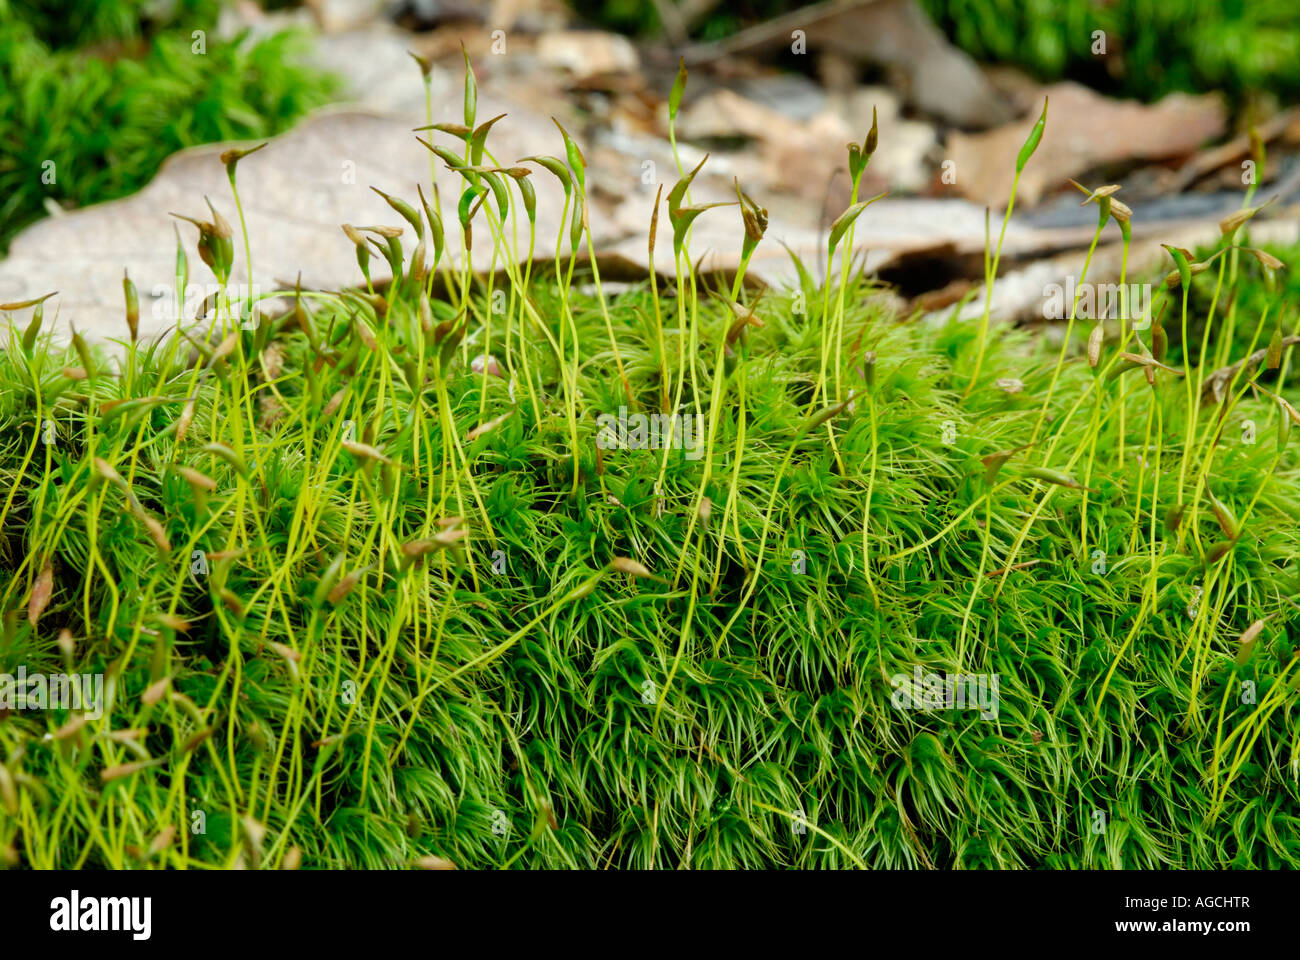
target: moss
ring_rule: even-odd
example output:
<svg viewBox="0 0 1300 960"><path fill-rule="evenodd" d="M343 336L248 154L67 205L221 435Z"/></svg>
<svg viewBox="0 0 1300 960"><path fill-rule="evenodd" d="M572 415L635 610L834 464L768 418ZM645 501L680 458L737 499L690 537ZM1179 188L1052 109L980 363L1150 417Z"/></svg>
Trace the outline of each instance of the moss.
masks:
<svg viewBox="0 0 1300 960"><path fill-rule="evenodd" d="M673 294L648 283L607 298L561 254L553 269L507 269L505 313L488 277L412 269L412 224L389 250L400 280L373 293L305 291L290 313L241 325L229 299L185 341L125 342L111 355L24 336L29 306L0 361L0 610L0 671L107 673L115 696L105 713L72 730L76 712L15 710L0 721L0 752L13 785L0 826L0 853L30 867L272 864L401 868L435 856L465 867L1275 867L1299 863L1296 723L1300 464L1283 428L1294 418L1290 350L1265 377L1243 370L1219 407L1196 402L1209 368L1180 354L1183 298L1163 287L1153 308L1178 335L1148 384L1150 331L1111 325L1093 368L1076 325L1059 353L1022 331L957 321L928 325L884 313L860 276L754 299L695 276L686 238ZM610 444L599 417L659 413L702 416L704 453ZM1244 353L1270 336L1258 264L1226 274L1210 329L1251 329ZM498 264L518 262L493 202L474 209L476 251L495 241ZM462 173L471 199L482 190L483 165ZM436 207L415 218L426 238L441 219Z"/></svg>
<svg viewBox="0 0 1300 960"><path fill-rule="evenodd" d="M298 64L303 38L288 32L254 41L245 35L222 41L214 33L218 3L185 4L167 22L140 21L139 3L67 3L57 8L0 0L0 227L0 253L21 228L44 215L49 202L73 208L125 196L144 185L170 153L199 143L258 138L280 132L309 110L326 102L337 89L336 81Z"/></svg>

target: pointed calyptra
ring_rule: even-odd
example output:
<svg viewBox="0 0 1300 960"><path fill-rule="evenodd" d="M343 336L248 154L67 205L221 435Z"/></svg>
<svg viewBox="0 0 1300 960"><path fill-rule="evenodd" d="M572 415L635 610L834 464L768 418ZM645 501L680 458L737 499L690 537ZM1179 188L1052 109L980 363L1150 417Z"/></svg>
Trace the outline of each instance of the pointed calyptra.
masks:
<svg viewBox="0 0 1300 960"><path fill-rule="evenodd" d="M471 128L462 124L452 123L436 123L412 128L413 133L431 130L447 134L468 142L472 133Z"/></svg>
<svg viewBox="0 0 1300 960"><path fill-rule="evenodd" d="M1016 173L1022 172L1027 163L1037 148L1044 133L1049 99L1045 97L1044 104L1041 114L1031 131L1020 151L1017 158Z"/></svg>
<svg viewBox="0 0 1300 960"><path fill-rule="evenodd" d="M674 216L682 206L685 194L690 184L708 159L707 153L693 170L675 184L668 194L668 201L670 216Z"/></svg>
<svg viewBox="0 0 1300 960"><path fill-rule="evenodd" d="M418 212L408 203L398 198L392 196L372 185L371 190L383 198L389 205L396 212L412 225L418 241L423 239L424 229L423 223Z"/></svg>
<svg viewBox="0 0 1300 960"><path fill-rule="evenodd" d="M507 115L503 113L486 121L474 130L469 140L470 148L470 162L476 165L482 162L486 140L492 126Z"/></svg>
<svg viewBox="0 0 1300 960"><path fill-rule="evenodd" d="M22 344L24 351L30 355L34 347L43 319L44 302L58 293L56 291L37 298L4 304L0 304L0 311L10 311L24 309L28 307L35 307L32 318L22 337Z"/></svg>
<svg viewBox="0 0 1300 960"><path fill-rule="evenodd" d="M477 107L477 83L466 48L462 42L462 51L465 67L464 102L464 124L468 127L474 127Z"/></svg>
<svg viewBox="0 0 1300 960"><path fill-rule="evenodd" d="M697 217L708 210L717 207L734 205L734 202L715 202L693 206L680 208L670 216L673 221L674 236L673 240L675 253L680 255L685 241L685 236L690 226Z"/></svg>
<svg viewBox="0 0 1300 960"><path fill-rule="evenodd" d="M372 283L369 271L370 250L368 244L368 240L363 234L350 224L342 224L343 233L354 243L356 250L356 258L359 266L368 284Z"/></svg>
<svg viewBox="0 0 1300 960"><path fill-rule="evenodd" d="M872 125L862 144L852 143L848 144L849 156L849 169L851 181L856 187L878 144L878 123L876 106L873 106L873 120Z"/></svg>
<svg viewBox="0 0 1300 960"><path fill-rule="evenodd" d="M170 214L195 225L199 232L198 250L201 258L213 271L219 282L224 285L228 280L233 259L233 234L229 224L216 210L209 199L205 198L213 217L212 221L204 221L178 214Z"/></svg>
<svg viewBox="0 0 1300 960"><path fill-rule="evenodd" d="M751 198L740 189L738 179L733 178L736 192L741 209L745 238L742 244L742 259L747 259L765 235L768 223L768 212L766 208L761 207Z"/></svg>
<svg viewBox="0 0 1300 960"><path fill-rule="evenodd" d="M858 202L850 206L832 223L828 241L828 253L833 254L844 234L866 207L889 194L885 192L865 201Z"/></svg>
<svg viewBox="0 0 1300 960"><path fill-rule="evenodd" d="M1262 205L1254 207L1245 207L1226 216L1219 223L1221 234L1226 237L1230 237L1245 223L1276 200L1276 196Z"/></svg>
<svg viewBox="0 0 1300 960"><path fill-rule="evenodd" d="M427 84L431 82L431 73L433 68L434 62L432 57L419 55L412 51L408 50L407 53L416 63L420 69L423 81Z"/></svg>
<svg viewBox="0 0 1300 960"><path fill-rule="evenodd" d="M531 162L536 163L544 167L554 175L560 181L566 197L571 196L573 184L572 178L565 163L555 156L531 156L523 158L520 162Z"/></svg>
<svg viewBox="0 0 1300 960"><path fill-rule="evenodd" d="M513 179L520 191L526 214L530 223L535 223L536 217L536 196L535 191L529 178L532 171L524 167L512 167L501 171Z"/></svg>
<svg viewBox="0 0 1300 960"><path fill-rule="evenodd" d="M681 104L688 77L688 73L684 61L684 56L679 61L679 67L670 94L668 102L668 109L670 124L675 123Z"/></svg>
<svg viewBox="0 0 1300 960"><path fill-rule="evenodd" d="M132 343L136 342L138 338L139 316L139 303L137 289L124 270L123 285L126 308L126 321Z"/></svg>
<svg viewBox="0 0 1300 960"><path fill-rule="evenodd" d="M445 236L441 217L430 208L423 194L421 186L417 185L417 190L430 230L430 234L434 250L434 261L432 269L436 269L442 255L445 245Z"/></svg>
<svg viewBox="0 0 1300 960"><path fill-rule="evenodd" d="M257 146L246 150L233 149L223 152L218 159L225 166L230 182L234 184L238 162L245 157L259 151L268 145L267 141Z"/></svg>
<svg viewBox="0 0 1300 960"><path fill-rule="evenodd" d="M586 162L577 144L558 120L552 117L553 121L561 133L564 140L569 166L572 170L579 193L585 195L585 178Z"/></svg>

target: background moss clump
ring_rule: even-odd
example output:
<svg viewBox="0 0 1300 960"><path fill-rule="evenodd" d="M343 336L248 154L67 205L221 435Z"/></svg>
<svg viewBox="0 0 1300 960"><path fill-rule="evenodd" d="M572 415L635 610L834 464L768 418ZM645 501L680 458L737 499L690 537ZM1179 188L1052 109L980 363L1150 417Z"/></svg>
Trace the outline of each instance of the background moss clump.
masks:
<svg viewBox="0 0 1300 960"><path fill-rule="evenodd" d="M46 214L49 202L72 208L124 196L144 186L168 154L198 143L265 137L281 131L306 111L326 102L338 87L332 79L298 64L303 39L287 32L256 40L244 35L221 41L214 32L219 2L177 3L165 14L150 14L158 7L135 0L65 0L53 3L0 0L0 254L19 229ZM203 31L204 54L196 53L194 31Z"/></svg>
<svg viewBox="0 0 1300 960"><path fill-rule="evenodd" d="M1243 106L1262 93L1287 103L1300 96L1300 26L1292 0L920 0L921 5L951 40L978 60L1016 65L1044 82L1068 77L1113 95L1152 101L1173 91L1223 91L1235 105ZM718 40L774 16L807 6L800 0L747 0L717 5L693 27L693 40ZM622 0L573 0L574 9L597 24L631 33L650 34L661 29L653 4ZM1105 31L1107 56L1093 54L1094 32ZM786 65L797 65L798 58L787 58Z"/></svg>
<svg viewBox="0 0 1300 960"><path fill-rule="evenodd" d="M920 0L936 21L962 47L978 59L1014 64L1045 80L1069 77L1116 95L1153 100L1171 92L1221 90L1238 104L1265 92L1287 103L1300 95L1300 26L1292 0L1119 0L1110 4L1089 0ZM1094 31L1105 32L1106 56L1093 54Z"/></svg>

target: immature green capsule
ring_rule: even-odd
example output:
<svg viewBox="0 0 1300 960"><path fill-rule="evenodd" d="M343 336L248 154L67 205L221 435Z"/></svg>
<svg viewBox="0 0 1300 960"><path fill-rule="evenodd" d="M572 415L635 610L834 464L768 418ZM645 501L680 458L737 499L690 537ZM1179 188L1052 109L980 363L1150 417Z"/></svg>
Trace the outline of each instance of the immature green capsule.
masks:
<svg viewBox="0 0 1300 960"><path fill-rule="evenodd" d="M194 419L196 408L194 399L189 399L185 404L179 417L176 422L176 441L178 445L183 441Z"/></svg>
<svg viewBox="0 0 1300 960"><path fill-rule="evenodd" d="M56 295L56 291L38 298L31 299L23 301L0 304L0 311L13 311L23 309L34 306Z"/></svg>
<svg viewBox="0 0 1300 960"><path fill-rule="evenodd" d="M1204 491L1210 503L1217 522L1225 537L1235 541L1240 536L1240 527L1238 521L1227 504L1217 498L1210 489L1208 478L1204 482Z"/></svg>
<svg viewBox="0 0 1300 960"><path fill-rule="evenodd" d="M686 234L694 220L708 210L716 207L733 205L733 202L716 202L694 206L682 207L669 215L673 223L674 236L673 241L675 254L680 255L685 243Z"/></svg>
<svg viewBox="0 0 1300 960"><path fill-rule="evenodd" d="M1265 367L1269 370L1275 370L1279 368L1282 360L1283 346L1283 337L1280 323L1275 329L1267 349Z"/></svg>
<svg viewBox="0 0 1300 960"><path fill-rule="evenodd" d="M413 290L422 287L428 271L426 259L426 240L421 239L412 254L407 276Z"/></svg>
<svg viewBox="0 0 1300 960"><path fill-rule="evenodd" d="M434 253L434 263L432 269L436 269L442 255L445 245L445 236L441 217L430 208L424 197L421 186L417 185L417 189L425 215L430 227L430 235L433 243Z"/></svg>
<svg viewBox="0 0 1300 960"><path fill-rule="evenodd" d="M179 465L176 470L186 481L190 488L192 501L200 511L205 511L207 502L207 494L217 490L217 483L210 477L192 468Z"/></svg>
<svg viewBox="0 0 1300 960"><path fill-rule="evenodd" d="M575 252L580 248L583 230L587 223L587 214L585 200L580 194L575 202L570 225L570 238L571 250Z"/></svg>
<svg viewBox="0 0 1300 960"><path fill-rule="evenodd" d="M403 275L403 269L404 255L400 241L397 237L389 235L382 235L385 239L386 246L382 246L375 240L370 240L377 250L384 256L390 267L394 283L400 283Z"/></svg>
<svg viewBox="0 0 1300 960"><path fill-rule="evenodd" d="M481 186L475 187L471 186L465 190L460 199L458 206L458 215L465 238L465 247L468 252L472 247L472 231L471 220L478 207L473 201L479 200L488 193L487 188Z"/></svg>
<svg viewBox="0 0 1300 960"><path fill-rule="evenodd" d="M1101 349L1104 339L1104 327L1102 323L1097 323L1092 330L1089 337L1087 347L1087 358L1090 367L1095 369L1098 365L1100 360Z"/></svg>
<svg viewBox="0 0 1300 960"><path fill-rule="evenodd" d="M263 753L268 749L270 742L261 721L254 720L248 727L248 734L250 742L257 753ZM278 654L292 663L296 663L300 657L298 653L285 645L277 643L272 643L268 645Z"/></svg>
<svg viewBox="0 0 1300 960"><path fill-rule="evenodd" d="M73 327L71 334L71 338L75 349L81 362L83 368L89 374L93 374L95 369L92 356L85 340Z"/></svg>
<svg viewBox="0 0 1300 960"><path fill-rule="evenodd" d="M805 434L814 431L833 417L844 411L853 402L853 396L851 392L847 399L837 404L822 409L807 420L800 433Z"/></svg>
<svg viewBox="0 0 1300 960"><path fill-rule="evenodd" d="M536 194L529 177L531 172L525 168L512 168L506 171L515 181L520 191L526 214L531 224L536 222Z"/></svg>
<svg viewBox="0 0 1300 960"><path fill-rule="evenodd" d="M224 285L228 279L233 259L233 233L229 225L214 208L209 200L205 199L214 218L211 222L198 220L187 216L172 213L171 215L195 225L199 232L198 250L202 261L212 269L219 282Z"/></svg>
<svg viewBox="0 0 1300 960"><path fill-rule="evenodd" d="M377 188L372 186L371 189L380 196L413 227L418 241L423 239L424 233L424 226L419 214L410 204L398 198L392 196Z"/></svg>
<svg viewBox="0 0 1300 960"><path fill-rule="evenodd" d="M312 606L318 608L324 603L337 583L341 572L344 560L344 554L339 552L326 569L313 593Z"/></svg>
<svg viewBox="0 0 1300 960"><path fill-rule="evenodd" d="M863 372L868 391L873 389L875 384L877 359L878 358L875 350L865 352L863 360Z"/></svg>
<svg viewBox="0 0 1300 960"><path fill-rule="evenodd" d="M130 279L128 274L124 271L123 285L126 308L126 320L132 343L136 342L138 338L139 314L139 303L137 290L134 284Z"/></svg>
<svg viewBox="0 0 1300 960"><path fill-rule="evenodd" d="M45 301L56 295L56 291L38 298L12 303L0 304L0 311L11 311L35 307L32 318L22 337L22 345L25 352L30 355L35 344L43 319L43 305Z"/></svg>
<svg viewBox="0 0 1300 960"><path fill-rule="evenodd" d="M349 375L355 371L360 356L362 345L361 338L354 336L349 340L347 348L333 362L337 370ZM308 373L309 379L309 386L312 396L313 405L319 405L323 390L319 378L312 379L312 369L309 364L305 369Z"/></svg>
<svg viewBox="0 0 1300 960"><path fill-rule="evenodd" d="M661 182L657 189L655 201L651 211L648 235L648 252L650 262L653 268L654 253L656 245L660 206L662 201L663 185Z"/></svg>
<svg viewBox="0 0 1300 960"><path fill-rule="evenodd" d="M214 270L220 283L225 284L229 278L234 259L233 232L229 224L215 208L209 199L205 197L205 201L208 205L213 217L212 226L213 242Z"/></svg>
<svg viewBox="0 0 1300 960"><path fill-rule="evenodd" d="M427 297L422 294L418 299L419 309L419 321L421 330L427 335L431 334L433 329L431 308Z"/></svg>
<svg viewBox="0 0 1300 960"><path fill-rule="evenodd" d="M402 365L402 372L406 379L408 386L414 393L418 393L423 386L425 378L422 375L422 368L414 356L410 356Z"/></svg>
<svg viewBox="0 0 1300 960"><path fill-rule="evenodd" d="M868 200L855 203L849 207L832 223L828 239L828 253L833 254L843 236L851 225L864 210L871 204L887 195L887 191Z"/></svg>
<svg viewBox="0 0 1300 960"><path fill-rule="evenodd" d="M1004 464L1019 452L1027 448L1028 444L1013 448L996 451L980 458L985 468L985 474L984 478L986 485L992 486L996 481L997 476Z"/></svg>
<svg viewBox="0 0 1300 960"><path fill-rule="evenodd" d="M508 195L505 186L500 177L493 173L485 172L481 175L487 183L497 204L500 218L504 222L508 214Z"/></svg>
<svg viewBox="0 0 1300 960"><path fill-rule="evenodd" d="M707 153L693 170L675 184L668 194L668 202L670 214L675 214L683 205L685 195L692 181L702 168L704 164L708 159Z"/></svg>
<svg viewBox="0 0 1300 960"><path fill-rule="evenodd" d="M492 126L507 115L501 114L485 122L473 131L470 140L470 159L472 164L477 165L481 163L485 148L486 140Z"/></svg>
<svg viewBox="0 0 1300 960"><path fill-rule="evenodd" d="M1022 172L1027 163L1037 148L1042 138L1045 128L1048 103L1048 98L1045 97L1044 105L1042 112L1021 149L1018 155L1016 169L1017 173Z"/></svg>
<svg viewBox="0 0 1300 960"><path fill-rule="evenodd" d="M1250 658L1254 650L1256 641L1266 623L1265 619L1258 619L1238 637L1238 651L1234 659L1234 666L1243 666Z"/></svg>
<svg viewBox="0 0 1300 960"><path fill-rule="evenodd" d="M434 63L433 57L427 56L423 56L408 50L408 54L417 64L421 72L422 78L426 84L431 82L431 74Z"/></svg>
<svg viewBox="0 0 1300 960"><path fill-rule="evenodd" d="M1294 415L1296 422L1300 422L1300 413L1296 413L1295 408L1282 398L1277 398L1282 408L1282 415L1279 415L1277 445L1279 456L1288 443Z"/></svg>
<svg viewBox="0 0 1300 960"><path fill-rule="evenodd" d="M440 147L432 148L435 155L441 159L447 164L449 168L455 171L461 171L465 169L466 165L464 160L445 148ZM471 175L471 180L475 180L475 175Z"/></svg>
<svg viewBox="0 0 1300 960"><path fill-rule="evenodd" d="M688 77L688 73L683 56L679 60L679 68L670 92L668 108L670 123L674 123L678 114L683 97Z"/></svg>
<svg viewBox="0 0 1300 960"><path fill-rule="evenodd" d="M570 600L577 600L585 598L593 593L597 585L594 580L589 579L580 585L568 595Z"/></svg>
<svg viewBox="0 0 1300 960"><path fill-rule="evenodd" d="M201 449L216 456L225 461L241 476L247 478L248 472L244 460L232 448L217 442L211 442L204 445Z"/></svg>
<svg viewBox="0 0 1300 960"><path fill-rule="evenodd" d="M477 84L467 51L462 42L462 50L465 66L464 105L463 113L465 126L473 128L475 120L477 107Z"/></svg>
<svg viewBox="0 0 1300 960"><path fill-rule="evenodd" d="M1206 567L1212 566L1219 561L1230 552L1235 545L1235 541L1230 540L1216 542L1206 553Z"/></svg>
<svg viewBox="0 0 1300 960"><path fill-rule="evenodd" d="M559 180L567 197L572 193L572 178L564 162L553 156L532 156L523 158L522 162L534 162L544 167Z"/></svg>
<svg viewBox="0 0 1300 960"><path fill-rule="evenodd" d="M428 130L432 130L444 133L450 135L467 142L472 134L472 129L462 124L450 123L437 123L413 128L413 132L419 132Z"/></svg>
<svg viewBox="0 0 1300 960"><path fill-rule="evenodd" d="M557 119L551 118L561 133L565 144L566 154L570 168L572 169L579 192L585 194L585 178L586 162L577 144Z"/></svg>
<svg viewBox="0 0 1300 960"><path fill-rule="evenodd" d="M1162 364L1168 348L1168 337L1161 322L1157 319L1151 325L1151 356L1156 362Z"/></svg>
<svg viewBox="0 0 1300 960"><path fill-rule="evenodd" d="M462 170L465 166L465 161L449 151L442 147L436 146L428 140L418 137L417 142L419 143L448 165L451 170Z"/></svg>
<svg viewBox="0 0 1300 960"><path fill-rule="evenodd" d="M1161 244L1175 262L1180 285L1185 291L1189 289L1192 274L1190 254L1181 248L1166 244Z"/></svg>
<svg viewBox="0 0 1300 960"><path fill-rule="evenodd" d="M878 144L878 129L877 110L873 105L873 120L872 125L862 144L852 143L848 144L849 156L849 170L851 180L856 187Z"/></svg>
<svg viewBox="0 0 1300 960"><path fill-rule="evenodd" d="M31 320L22 337L22 348L27 355L31 357L43 320L43 302L36 304Z"/></svg>
<svg viewBox="0 0 1300 960"><path fill-rule="evenodd" d="M1069 475L1059 471L1043 467L1034 467L1025 471L1026 475L1042 481L1048 483L1074 489L1085 489L1095 493L1096 491L1086 487Z"/></svg>
<svg viewBox="0 0 1300 960"><path fill-rule="evenodd" d="M742 257L748 258L764 236L768 225L768 210L762 207L740 189L738 179L732 178L741 210L745 237L742 243Z"/></svg>
<svg viewBox="0 0 1300 960"><path fill-rule="evenodd" d="M878 144L878 124L877 111L875 106L873 106L873 123L864 140L862 148L862 153L864 160L864 165L873 156Z"/></svg>
<svg viewBox="0 0 1300 960"><path fill-rule="evenodd" d="M363 234L350 224L343 224L342 228L349 239L354 243L356 250L356 258L361 271L368 284L371 283L369 270L370 252L367 239Z"/></svg>
<svg viewBox="0 0 1300 960"><path fill-rule="evenodd" d="M187 255L175 224L174 225L174 232L176 239L176 255L175 276L179 283L178 298L183 299L189 278L189 267Z"/></svg>
<svg viewBox="0 0 1300 960"><path fill-rule="evenodd" d="M465 336L467 324L463 319L460 323L440 338L435 329L435 340L440 343L438 357L440 370L445 371L449 366L454 356L456 349ZM446 325L440 324L438 330Z"/></svg>
<svg viewBox="0 0 1300 960"><path fill-rule="evenodd" d="M653 574L647 567L638 561L624 557L615 557L610 562L609 566L613 570L629 574L636 577L645 578L653 578Z"/></svg>

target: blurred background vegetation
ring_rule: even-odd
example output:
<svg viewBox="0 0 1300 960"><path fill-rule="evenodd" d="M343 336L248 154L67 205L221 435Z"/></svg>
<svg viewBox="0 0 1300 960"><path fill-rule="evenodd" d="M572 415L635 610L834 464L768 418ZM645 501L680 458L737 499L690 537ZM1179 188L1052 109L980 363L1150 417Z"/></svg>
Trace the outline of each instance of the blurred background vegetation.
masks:
<svg viewBox="0 0 1300 960"><path fill-rule="evenodd" d="M144 186L169 154L196 143L266 137L282 131L309 110L340 95L337 81L303 65L298 55L310 40L296 33L220 38L215 28L226 0L0 0L0 257L17 231L57 207L72 208L124 196ZM1173 91L1223 91L1238 116L1260 104L1263 114L1300 98L1300 1L1287 0L917 0L942 30L978 61L1011 64L1042 81L1071 78L1107 94L1153 101ZM689 29L693 41L711 42L805 5L795 0L569 0L576 14L589 24L647 39L663 37L657 9L670 4L700 12ZM1107 56L1098 58L1092 51L1096 29L1106 33ZM261 0L265 9L299 5L292 0ZM194 55L195 31L203 31L204 55Z"/></svg>
<svg viewBox="0 0 1300 960"><path fill-rule="evenodd" d="M1289 101L1300 96L1300 4L1295 0L919 0L920 4L949 38L979 61L1014 64L1040 80L1074 79L1109 94L1151 101L1173 91L1222 91L1238 106L1261 94ZM797 0L732 0L717 4L694 25L691 36L698 41L718 40L762 21L807 5ZM646 37L661 30L655 4L644 0L572 0L576 10L593 24ZM1106 32L1107 57L1093 55L1093 31Z"/></svg>
<svg viewBox="0 0 1300 960"><path fill-rule="evenodd" d="M1300 6L1293 0L1040 0L921 0L923 6L948 36L977 59L1015 64L1043 80L1069 77L1109 93L1151 101L1173 91L1223 91L1234 103L1263 93L1290 100L1300 94ZM1105 31L1108 57L1102 58L1092 54L1092 35L1095 30Z"/></svg>
<svg viewBox="0 0 1300 960"><path fill-rule="evenodd" d="M49 212L48 204L76 207L124 196L144 186L169 154L196 143L265 137L279 132L306 111L328 101L337 87L329 77L296 64L303 38L287 32L255 40L245 35L220 40L215 33L221 0L180 0L166 5L135 0L0 0L0 255L18 230Z"/></svg>

